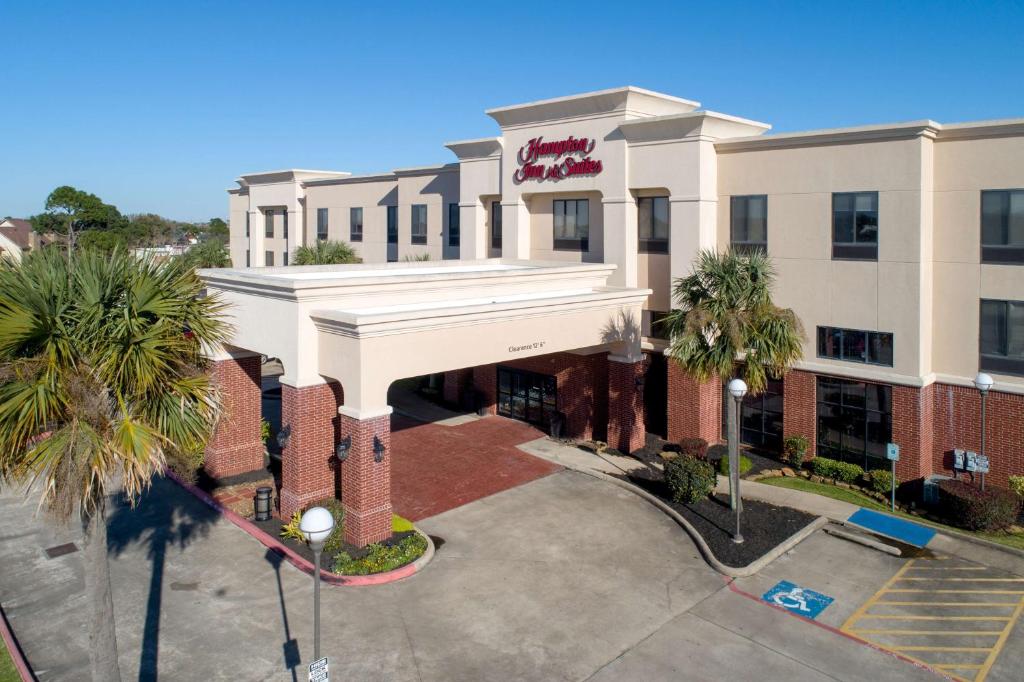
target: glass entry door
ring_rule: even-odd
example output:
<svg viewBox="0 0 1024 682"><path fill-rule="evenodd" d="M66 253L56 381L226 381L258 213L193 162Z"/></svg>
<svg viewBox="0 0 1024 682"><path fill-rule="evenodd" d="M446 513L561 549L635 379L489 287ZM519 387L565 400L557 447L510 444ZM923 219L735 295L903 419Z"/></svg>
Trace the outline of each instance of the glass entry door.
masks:
<svg viewBox="0 0 1024 682"><path fill-rule="evenodd" d="M556 377L505 367L498 367L497 406L498 414L547 428L550 424L552 414L556 411L557 401Z"/></svg>

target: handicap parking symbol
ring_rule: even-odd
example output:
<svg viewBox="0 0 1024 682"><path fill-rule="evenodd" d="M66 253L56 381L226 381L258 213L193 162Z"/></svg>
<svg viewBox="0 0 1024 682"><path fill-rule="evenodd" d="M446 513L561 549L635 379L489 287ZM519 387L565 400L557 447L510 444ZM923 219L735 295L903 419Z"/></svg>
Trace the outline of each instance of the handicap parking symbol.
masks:
<svg viewBox="0 0 1024 682"><path fill-rule="evenodd" d="M781 581L763 595L762 599L768 603L780 606L805 617L812 619L816 618L826 607L834 601L832 597L801 587L787 581Z"/></svg>

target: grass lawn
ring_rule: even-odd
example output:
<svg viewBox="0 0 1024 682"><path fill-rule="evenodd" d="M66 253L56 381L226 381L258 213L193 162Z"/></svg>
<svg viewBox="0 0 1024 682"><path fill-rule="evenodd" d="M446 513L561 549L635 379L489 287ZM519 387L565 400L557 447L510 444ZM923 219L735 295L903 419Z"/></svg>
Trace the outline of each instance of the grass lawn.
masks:
<svg viewBox="0 0 1024 682"><path fill-rule="evenodd" d="M854 490L846 489L823 483L818 483L801 478L787 477L761 479L760 483L817 494L873 510L889 512L889 506L883 504ZM943 525L903 512L897 511L895 515L942 530L969 535L1018 549L1024 549L1024 533L988 532L975 532Z"/></svg>
<svg viewBox="0 0 1024 682"><path fill-rule="evenodd" d="M0 639L0 682L20 682L21 678L16 669L9 653L3 643L2 639Z"/></svg>

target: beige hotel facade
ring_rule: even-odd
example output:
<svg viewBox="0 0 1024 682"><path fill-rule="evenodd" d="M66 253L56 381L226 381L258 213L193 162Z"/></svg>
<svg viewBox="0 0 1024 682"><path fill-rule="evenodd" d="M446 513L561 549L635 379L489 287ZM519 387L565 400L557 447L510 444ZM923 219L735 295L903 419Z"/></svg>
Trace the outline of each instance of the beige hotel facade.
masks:
<svg viewBox="0 0 1024 682"><path fill-rule="evenodd" d="M794 370L743 404L743 441L776 450L785 436L806 435L817 454L884 468L886 442L900 444L899 474L905 482L951 472L953 449L981 450L980 395L971 382L980 369L996 380L987 398L986 453L991 461L990 481L1005 486L1009 475L1024 473L1024 119L948 124L928 120L773 135L768 124L701 108L698 102L627 87L491 109L499 133L494 137L446 143L452 162L369 175L296 170L243 174L229 193L232 270L207 272L209 283L235 303L237 336L221 360L244 364L253 352L282 358L285 384L298 391L320 385L320 399L357 422L387 415L386 386L395 379L427 373L442 373L447 400L554 428L571 437L606 439L621 450L638 449L646 431L671 439L697 435L715 443L722 438L722 388L717 382L698 383L665 358L656 320L671 307L671 283L689 273L700 249L765 249L777 269L776 304L794 309L808 332L803 357ZM365 264L315 268L285 267L294 248L325 238L353 245ZM294 471L281 492L282 510L291 510L323 491L327 479L309 485ZM360 428L341 425L321 445L326 450ZM219 446L225 454L249 438L225 435ZM222 473L233 474L242 464L225 464Z"/></svg>

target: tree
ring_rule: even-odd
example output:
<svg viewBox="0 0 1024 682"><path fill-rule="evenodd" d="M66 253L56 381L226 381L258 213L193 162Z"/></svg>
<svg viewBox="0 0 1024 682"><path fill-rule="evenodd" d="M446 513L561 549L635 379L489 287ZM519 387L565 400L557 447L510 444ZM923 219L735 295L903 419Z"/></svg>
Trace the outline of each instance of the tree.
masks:
<svg viewBox="0 0 1024 682"><path fill-rule="evenodd" d="M192 268L216 268L229 267L231 263L230 256L223 242L216 240L209 240L192 246L182 257Z"/></svg>
<svg viewBox="0 0 1024 682"><path fill-rule="evenodd" d="M768 377L779 378L802 356L803 326L793 311L775 306L771 298L771 288L776 274L767 256L759 252L746 255L733 251L722 253L704 251L699 254L694 272L688 276L677 280L672 291L675 307L661 322L671 341L669 356L700 382L716 376L724 381L736 375L737 365L742 357L744 376L752 395L765 391Z"/></svg>
<svg viewBox="0 0 1024 682"><path fill-rule="evenodd" d="M123 219L116 207L104 203L95 195L82 191L70 186L61 186L52 191L45 202L45 213L32 217L33 228L39 233L56 232L67 236L69 249L73 250L76 245L76 236L79 231L87 229L111 229L119 225Z"/></svg>
<svg viewBox="0 0 1024 682"><path fill-rule="evenodd" d="M221 343L227 336L223 302L201 295L204 283L178 258L164 264L140 260L119 249L108 255L89 249L65 253L51 248L28 254L19 265L0 262L0 480L7 482L42 481L42 504L59 519L67 520L77 513L84 531L83 559L91 620L90 661L93 680L119 680L106 536L106 500L116 484L132 504L170 457L195 451L208 439L219 410L218 394L204 368L202 349Z"/></svg>
<svg viewBox="0 0 1024 682"><path fill-rule="evenodd" d="M204 239L217 240L227 244L229 237L229 226L222 218L212 218L207 224L204 231Z"/></svg>
<svg viewBox="0 0 1024 682"><path fill-rule="evenodd" d="M359 263L363 260L358 257L353 249L348 243L341 241L317 240L313 246L300 246L294 251L291 261L292 265L314 265Z"/></svg>

